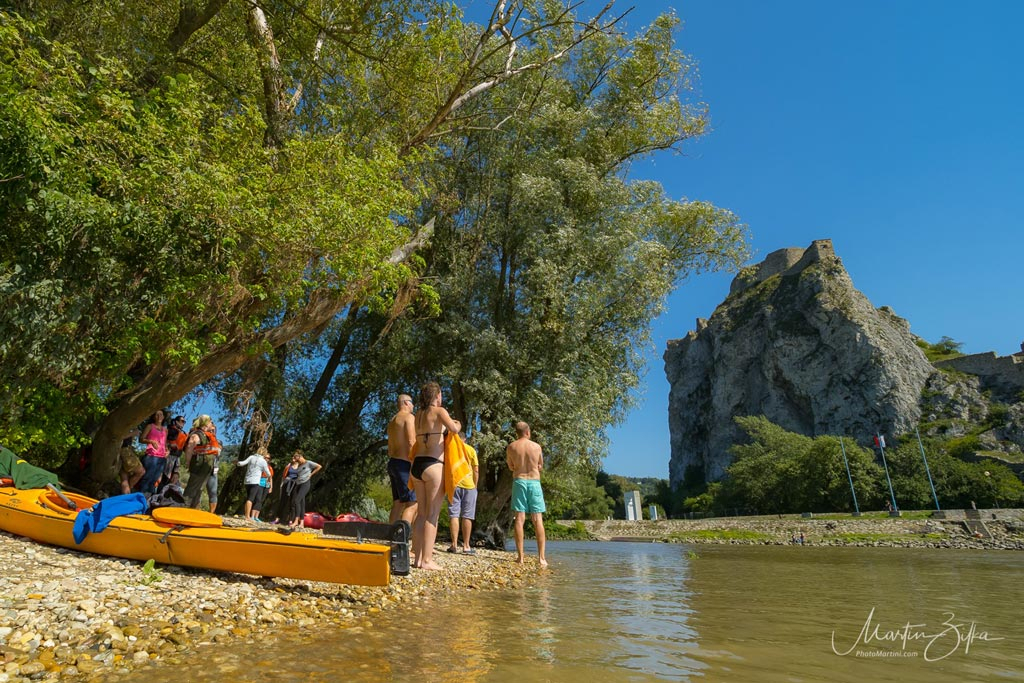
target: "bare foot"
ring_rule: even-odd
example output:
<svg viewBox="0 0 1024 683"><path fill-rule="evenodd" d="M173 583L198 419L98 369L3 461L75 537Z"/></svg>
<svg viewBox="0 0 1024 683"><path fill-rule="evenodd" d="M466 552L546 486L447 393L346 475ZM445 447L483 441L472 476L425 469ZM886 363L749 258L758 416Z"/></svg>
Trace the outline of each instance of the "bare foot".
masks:
<svg viewBox="0 0 1024 683"><path fill-rule="evenodd" d="M548 567L548 563L545 558L540 558L539 563L540 561L540 567L542 568L546 568Z"/></svg>
<svg viewBox="0 0 1024 683"><path fill-rule="evenodd" d="M416 567L416 568L425 570L429 570L434 571L442 569L442 567L433 562L423 563Z"/></svg>
<svg viewBox="0 0 1024 683"><path fill-rule="evenodd" d="M519 564L523 564L525 563L525 559L523 556L519 556L516 561Z"/></svg>

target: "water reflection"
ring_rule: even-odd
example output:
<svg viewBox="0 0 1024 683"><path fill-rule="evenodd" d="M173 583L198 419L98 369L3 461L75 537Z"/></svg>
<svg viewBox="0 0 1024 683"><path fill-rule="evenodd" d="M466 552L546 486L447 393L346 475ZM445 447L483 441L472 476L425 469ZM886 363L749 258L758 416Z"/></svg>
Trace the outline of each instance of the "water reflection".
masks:
<svg viewBox="0 0 1024 683"><path fill-rule="evenodd" d="M1024 595L1017 580L1024 562L1019 554L872 548L749 548L739 552L727 547L702 548L701 559L693 563L695 583L703 588L694 599L694 626L700 634L700 657L714 673L706 680L813 681L905 681L1024 680L1019 641L1021 630L1014 607ZM928 637L942 632L949 613L959 622L974 623L1004 641L976 642L968 652L965 647L942 661L927 661L924 652ZM883 639L861 644L844 657L833 650L833 633L842 653L856 642L871 613ZM900 629L906 625L920 625L905 630L918 637L903 642Z"/></svg>
<svg viewBox="0 0 1024 683"><path fill-rule="evenodd" d="M377 615L371 629L279 636L273 646L274 657L253 657L253 646L236 645L203 652L193 666L151 670L138 675L148 681L320 681L339 676L357 682L406 680L538 683L545 681L643 682L648 681L928 681L1024 680L1018 620L1024 554L1010 553L804 547L688 546L629 543L551 543L552 570L543 574L536 585L518 592L467 593L457 599L433 602L417 609ZM917 655L903 658L840 656L833 650L833 634L844 650L855 641L872 609L883 634L910 623L930 632L939 629L946 611L1005 641L977 641L939 661L925 662L918 640L905 645ZM899 650L893 642L874 643L864 650Z"/></svg>

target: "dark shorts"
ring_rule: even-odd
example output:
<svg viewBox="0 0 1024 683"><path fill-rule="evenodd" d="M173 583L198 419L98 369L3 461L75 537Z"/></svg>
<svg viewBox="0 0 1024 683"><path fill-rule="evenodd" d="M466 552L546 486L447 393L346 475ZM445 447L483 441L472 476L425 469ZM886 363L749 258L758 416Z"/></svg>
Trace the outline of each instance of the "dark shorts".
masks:
<svg viewBox="0 0 1024 683"><path fill-rule="evenodd" d="M247 493L246 500L253 503L257 502L259 495L260 497L262 486L257 483L255 484L247 484L246 489Z"/></svg>
<svg viewBox="0 0 1024 683"><path fill-rule="evenodd" d="M266 500L268 496L269 491L269 487L264 486L260 485L260 490L255 501L253 503L253 510L262 510L263 504Z"/></svg>
<svg viewBox="0 0 1024 683"><path fill-rule="evenodd" d="M412 464L408 460L400 458L390 458L387 467L387 473L390 481L392 493L392 499L405 503L411 503L416 502L415 492L409 488L409 480Z"/></svg>
<svg viewBox="0 0 1024 683"><path fill-rule="evenodd" d="M453 497L452 501L449 505L449 518L475 519L475 510L479 491L475 488L469 489L456 487L453 493Z"/></svg>

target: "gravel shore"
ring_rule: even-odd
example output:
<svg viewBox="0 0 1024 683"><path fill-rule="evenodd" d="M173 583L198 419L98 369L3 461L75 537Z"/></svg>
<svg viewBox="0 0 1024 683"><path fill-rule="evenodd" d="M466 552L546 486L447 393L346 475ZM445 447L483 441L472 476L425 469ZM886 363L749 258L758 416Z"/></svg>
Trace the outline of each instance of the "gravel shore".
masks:
<svg viewBox="0 0 1024 683"><path fill-rule="evenodd" d="M298 627L371 628L374 617L384 610L411 608L455 591L509 589L525 584L539 570L534 557L524 565L515 564L513 553L477 549L475 556L446 553L440 544L434 557L443 569L431 572L415 570L407 577L393 576L388 587L362 587L186 569L172 566L145 567L141 562L99 556L45 545L0 531L0 683L46 680L113 681L139 668L161 663L170 664L195 656L201 646L227 642L272 634L274 630Z"/></svg>

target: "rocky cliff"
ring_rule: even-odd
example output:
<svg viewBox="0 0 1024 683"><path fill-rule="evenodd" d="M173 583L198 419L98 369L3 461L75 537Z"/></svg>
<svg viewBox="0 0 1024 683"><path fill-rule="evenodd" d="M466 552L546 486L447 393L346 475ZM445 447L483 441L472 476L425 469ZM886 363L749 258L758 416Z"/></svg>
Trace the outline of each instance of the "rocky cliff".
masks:
<svg viewBox="0 0 1024 683"><path fill-rule="evenodd" d="M729 449L740 436L733 417L759 414L788 430L807 435L846 434L866 444L874 433L898 434L913 430L921 416L920 400L927 381L936 371L924 356L906 322L887 308L876 308L854 286L830 240L820 240L803 249L784 249L772 253L761 263L739 272L728 296L708 320L697 320L697 329L681 339L669 341L664 360L670 386L669 415L671 447L670 480L675 487L687 476L712 481L722 477L732 458Z"/></svg>

